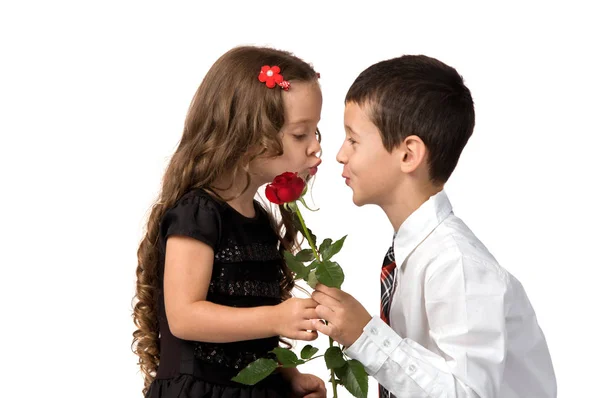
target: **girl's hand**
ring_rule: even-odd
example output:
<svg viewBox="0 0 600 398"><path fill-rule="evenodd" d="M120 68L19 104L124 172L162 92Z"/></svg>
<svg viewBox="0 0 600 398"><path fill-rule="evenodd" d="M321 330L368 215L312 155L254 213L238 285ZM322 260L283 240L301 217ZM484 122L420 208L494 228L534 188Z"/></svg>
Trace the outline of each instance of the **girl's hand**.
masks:
<svg viewBox="0 0 600 398"><path fill-rule="evenodd" d="M325 386L324 381L315 375L309 374L298 373L295 377L290 380L291 385L292 389L292 397L315 398L326 398L326 390Z"/></svg>
<svg viewBox="0 0 600 398"><path fill-rule="evenodd" d="M315 301L309 298L304 299L296 298L291 298L274 307L274 312L275 334L292 339L310 341L314 340L319 336L313 328L311 320L317 318L315 309L317 305Z"/></svg>
<svg viewBox="0 0 600 398"><path fill-rule="evenodd" d="M292 397L297 398L297 397L310 398L326 398L326 389L323 380L316 376L311 374L304 374L299 372L297 368L288 368L286 369L282 369L281 371L285 379L287 379L290 384L292 391Z"/></svg>

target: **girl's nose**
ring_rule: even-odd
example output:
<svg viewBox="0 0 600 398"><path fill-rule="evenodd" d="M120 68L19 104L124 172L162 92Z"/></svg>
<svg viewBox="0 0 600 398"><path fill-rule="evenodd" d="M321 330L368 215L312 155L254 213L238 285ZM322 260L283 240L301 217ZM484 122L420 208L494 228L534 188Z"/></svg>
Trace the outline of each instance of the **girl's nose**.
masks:
<svg viewBox="0 0 600 398"><path fill-rule="evenodd" d="M316 134L310 145L308 149L308 155L310 156L314 155L319 156L322 150L319 140L320 134Z"/></svg>

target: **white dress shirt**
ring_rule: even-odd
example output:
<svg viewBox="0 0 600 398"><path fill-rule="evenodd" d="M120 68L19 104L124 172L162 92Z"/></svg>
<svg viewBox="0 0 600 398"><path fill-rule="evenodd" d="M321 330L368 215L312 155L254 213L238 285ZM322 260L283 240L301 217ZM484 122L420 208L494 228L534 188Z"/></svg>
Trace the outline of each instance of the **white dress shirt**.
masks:
<svg viewBox="0 0 600 398"><path fill-rule="evenodd" d="M390 327L376 316L367 324L362 335L345 351L349 356L360 361L375 379L397 397L425 397L534 398L557 397L555 375L545 338L537 322L534 311L520 282L499 265L492 255L463 222L453 214L451 205L444 190L432 197L406 219L394 236L394 249L397 268L390 312Z"/></svg>

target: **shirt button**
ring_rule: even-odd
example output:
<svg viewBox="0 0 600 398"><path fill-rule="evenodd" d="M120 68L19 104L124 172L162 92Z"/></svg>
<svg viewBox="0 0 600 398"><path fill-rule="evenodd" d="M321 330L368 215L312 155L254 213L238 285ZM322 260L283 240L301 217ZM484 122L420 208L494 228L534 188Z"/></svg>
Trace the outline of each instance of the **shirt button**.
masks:
<svg viewBox="0 0 600 398"><path fill-rule="evenodd" d="M376 328L372 327L370 330L371 334L376 335L378 335L378 330Z"/></svg>
<svg viewBox="0 0 600 398"><path fill-rule="evenodd" d="M416 370L416 366L411 364L408 368L408 372L411 374L415 372Z"/></svg>
<svg viewBox="0 0 600 398"><path fill-rule="evenodd" d="M387 339L383 341L383 346L387 348L387 347L391 346L390 345L389 339L388 341Z"/></svg>

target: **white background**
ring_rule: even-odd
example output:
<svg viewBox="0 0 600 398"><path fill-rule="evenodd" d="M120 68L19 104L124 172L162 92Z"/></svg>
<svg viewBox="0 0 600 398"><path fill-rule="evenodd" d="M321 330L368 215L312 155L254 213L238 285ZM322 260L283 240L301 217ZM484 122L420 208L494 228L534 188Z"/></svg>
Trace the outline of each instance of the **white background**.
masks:
<svg viewBox="0 0 600 398"><path fill-rule="evenodd" d="M12 1L0 3L0 48L1 298L0 396L138 397L143 383L130 347L132 329L131 312L137 247L148 210L158 190L162 172L179 139L188 103L210 65L229 48L243 44L269 45L288 50L312 63L320 73L324 99L322 122L324 160L312 193L320 212L306 215L310 227L322 238L349 235L339 259L347 274L345 286L373 313L378 312L379 266L393 234L383 213L375 207L354 208L334 156L343 139L343 97L356 76L371 63L404 54L427 54L458 68L472 92L476 104L477 128L446 188L458 216L464 219L503 265L523 283L547 338L558 379L559 397L594 396L598 383L598 307L600 295L597 280L600 215L597 206L599 77L598 13L585 3L481 2L345 2L338 5L323 1L283 2L104 2ZM324 363L302 368L326 378ZM376 383L371 379L369 397L376 397Z"/></svg>

